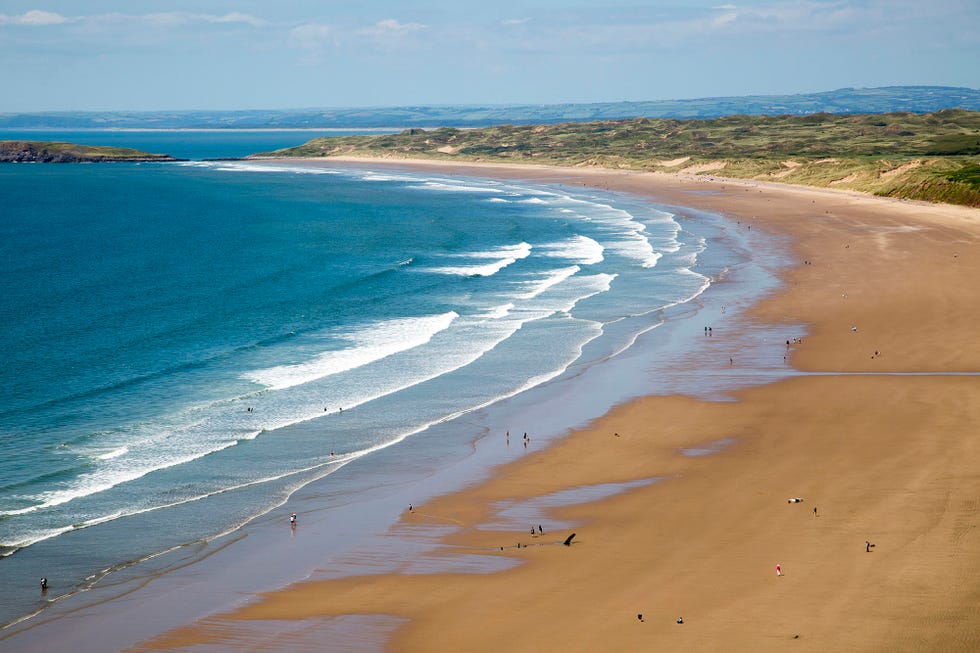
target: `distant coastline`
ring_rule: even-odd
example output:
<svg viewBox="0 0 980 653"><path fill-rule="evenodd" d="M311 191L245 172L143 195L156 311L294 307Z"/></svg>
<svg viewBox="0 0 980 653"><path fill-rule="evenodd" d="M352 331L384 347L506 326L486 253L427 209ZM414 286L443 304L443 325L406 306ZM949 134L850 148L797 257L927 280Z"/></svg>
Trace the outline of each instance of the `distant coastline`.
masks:
<svg viewBox="0 0 980 653"><path fill-rule="evenodd" d="M39 141L0 141L0 163L79 163L102 162L142 162L177 161L178 159L167 154L155 154L129 148L78 145L70 143Z"/></svg>
<svg viewBox="0 0 980 653"><path fill-rule="evenodd" d="M648 118L707 119L735 115L802 115L818 113L844 114L901 112L928 113L946 109L980 110L980 90L970 88L922 85L869 88L843 88L829 91L784 95L757 95L608 102L545 104L432 105L234 110L124 111L44 111L0 113L0 129L50 128L75 130L83 128L100 129L204 128L231 129L271 128L280 129L366 129L402 125L406 128L479 127L507 124L547 124L629 119L644 116Z"/></svg>

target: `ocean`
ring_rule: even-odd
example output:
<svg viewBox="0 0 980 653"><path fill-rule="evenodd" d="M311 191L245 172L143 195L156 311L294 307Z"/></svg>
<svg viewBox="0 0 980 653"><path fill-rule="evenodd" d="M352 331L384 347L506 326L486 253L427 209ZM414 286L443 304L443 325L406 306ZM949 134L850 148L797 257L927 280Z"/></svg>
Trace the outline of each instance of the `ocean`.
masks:
<svg viewBox="0 0 980 653"><path fill-rule="evenodd" d="M342 166L206 160L285 146L265 133L221 134L217 142L186 133L113 134L138 147L195 160L175 163L0 166L0 317L0 383L0 625L15 622L60 600L137 575L149 559L227 537L282 506L302 487L327 481L331 500L355 504L371 465L405 441L431 441L431 464L461 457L500 420L484 418L505 401L551 391L583 371L625 356L664 324L696 315L712 282L752 260L750 243L735 239L721 217L682 212L622 194L556 185ZM746 303L775 283L766 275L743 299ZM36 590L41 576L52 579L46 596ZM405 464L416 470L425 455ZM399 484L397 475L378 482Z"/></svg>

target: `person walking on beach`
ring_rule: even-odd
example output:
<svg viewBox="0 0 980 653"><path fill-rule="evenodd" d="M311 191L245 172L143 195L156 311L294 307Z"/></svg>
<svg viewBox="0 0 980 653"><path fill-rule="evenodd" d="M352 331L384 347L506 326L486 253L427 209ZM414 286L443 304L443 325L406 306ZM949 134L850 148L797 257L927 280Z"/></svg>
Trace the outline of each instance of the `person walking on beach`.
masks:
<svg viewBox="0 0 980 653"><path fill-rule="evenodd" d="M776 574L777 576L781 576L783 575L781 571L781 566L782 565L778 564L776 566Z"/></svg>

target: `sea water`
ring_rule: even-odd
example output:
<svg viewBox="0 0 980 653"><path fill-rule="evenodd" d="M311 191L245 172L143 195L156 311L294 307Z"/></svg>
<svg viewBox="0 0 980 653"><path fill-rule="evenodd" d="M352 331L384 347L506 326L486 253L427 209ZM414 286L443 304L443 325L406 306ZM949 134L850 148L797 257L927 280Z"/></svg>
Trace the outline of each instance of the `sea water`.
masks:
<svg viewBox="0 0 980 653"><path fill-rule="evenodd" d="M357 460L363 468L374 453L454 419L628 351L639 336L661 326L666 309L693 304L711 283L698 268L709 242L693 222L629 196L512 181L454 178L426 172L389 172L307 165L196 161L107 165L13 165L0 168L0 303L2 364L0 406L0 623L8 623L43 606L35 587L41 574L59 579L56 597L93 586L114 570L183 545L228 533L285 502L292 492ZM474 436L461 431L460 446Z"/></svg>

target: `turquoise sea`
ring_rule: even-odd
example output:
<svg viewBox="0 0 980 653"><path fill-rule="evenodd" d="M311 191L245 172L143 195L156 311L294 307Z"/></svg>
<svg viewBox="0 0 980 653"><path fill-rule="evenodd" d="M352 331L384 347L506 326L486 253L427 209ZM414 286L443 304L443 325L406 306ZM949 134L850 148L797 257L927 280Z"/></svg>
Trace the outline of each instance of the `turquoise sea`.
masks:
<svg viewBox="0 0 980 653"><path fill-rule="evenodd" d="M0 171L0 352L0 623L9 624L83 590L109 586L157 555L211 542L288 505L293 493L314 481L333 483L325 492L336 502L356 503L361 479L400 442L433 440L406 465L414 469L461 455L502 422L488 417L503 402L550 392L585 370L628 356L639 339L670 331L657 328L687 318L686 329L701 334L701 322L693 322L713 281L751 262L750 245L733 237L722 218L656 206L638 198L588 189L407 171L201 159L240 155L306 141L310 134L251 133L221 134L112 132L87 138L95 144L125 144L193 159L178 163L1 166ZM50 578L47 595L36 591L41 576ZM773 285L768 279L753 286L756 295ZM397 474L376 483L398 486Z"/></svg>

